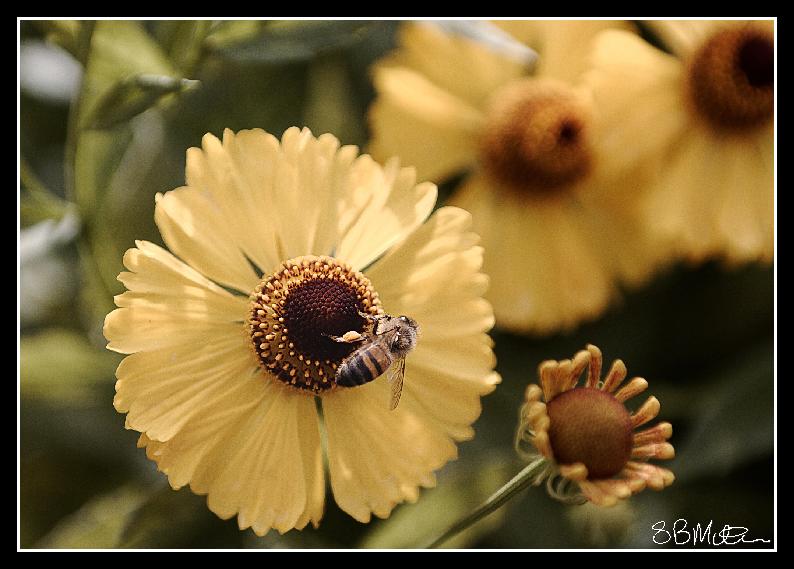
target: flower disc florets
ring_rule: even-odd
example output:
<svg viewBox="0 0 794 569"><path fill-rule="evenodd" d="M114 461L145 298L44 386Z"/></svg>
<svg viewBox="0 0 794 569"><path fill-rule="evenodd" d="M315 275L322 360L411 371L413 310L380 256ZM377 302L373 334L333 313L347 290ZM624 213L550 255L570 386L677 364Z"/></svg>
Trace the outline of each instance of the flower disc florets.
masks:
<svg viewBox="0 0 794 569"><path fill-rule="evenodd" d="M335 342L330 336L340 336L350 331L363 332L366 322L362 314L381 314L379 298L367 277L335 259L328 257L305 256L285 262L279 270L264 279L256 288L251 297L251 309L248 326L255 352L262 366L282 381L294 387L316 393L335 387L335 371L341 361L356 349L356 344Z"/></svg>

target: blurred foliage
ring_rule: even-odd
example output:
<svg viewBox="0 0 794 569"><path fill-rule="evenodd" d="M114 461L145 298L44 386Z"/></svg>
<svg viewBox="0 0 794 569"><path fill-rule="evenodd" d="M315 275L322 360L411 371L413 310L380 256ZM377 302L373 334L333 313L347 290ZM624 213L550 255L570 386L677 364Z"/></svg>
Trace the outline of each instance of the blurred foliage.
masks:
<svg viewBox="0 0 794 569"><path fill-rule="evenodd" d="M460 463L453 463L446 471L437 488L429 491L415 504L405 506L371 530L358 546L366 548L408 548L426 545L442 531L453 524L478 506L510 479L518 469L517 461L511 453L493 454L479 456L480 464L464 466ZM472 546L481 537L499 528L503 522L506 510L502 508L492 513L444 543L443 548L463 548Z"/></svg>
<svg viewBox="0 0 794 569"><path fill-rule="evenodd" d="M166 484L160 483L158 489L150 493L142 503L125 517L125 525L114 546L125 548L181 548L194 546L199 539L203 547L212 547L216 541L219 547L227 547L230 540L241 540L235 521L223 522L208 510L205 498L192 494L187 488L176 492Z"/></svg>
<svg viewBox="0 0 794 569"><path fill-rule="evenodd" d="M111 548L118 545L127 520L145 498L145 494L141 489L128 486L123 486L107 494L91 500L73 514L65 518L46 536L37 543L38 548Z"/></svg>
<svg viewBox="0 0 794 569"><path fill-rule="evenodd" d="M337 20L339 21L274 21L263 24L259 32L240 41L215 47L215 53L225 59L242 63L277 64L295 62L308 62L321 55L339 51L357 45L374 27L382 25L378 22L352 21Z"/></svg>
<svg viewBox="0 0 794 569"><path fill-rule="evenodd" d="M199 145L204 134L258 127L278 135L291 125L308 125L317 134L333 131L343 142L367 146L366 110L373 96L368 66L393 46L397 21L287 21L283 22L187 21L22 21L21 43L45 41L71 54L83 72L79 91L62 101L25 89L20 94L20 451L20 546L25 547L220 547L275 548L408 547L420 545L478 503L519 470L512 453L512 438L522 393L542 359L569 357L589 341L599 346L607 360L622 357L632 374L645 376L662 403L662 417L674 423L676 483L662 494L646 492L632 500L628 509L607 513L573 509L550 500L542 490L531 489L449 545L497 548L652 547L650 524L675 518L748 526L755 537L773 536L774 274L771 268L752 266L730 271L716 264L674 268L644 289L629 294L604 317L569 334L539 339L494 332L502 386L484 400L475 440L461 445L460 459L439 472L437 489L425 491L417 504L398 507L390 518L362 526L337 508L329 494L321 528L256 537L250 530L240 533L235 520L220 520L206 508L205 499L185 489L174 492L136 446L136 433L124 430L124 418L112 409L114 370L120 358L105 351L101 325L121 287L116 280L124 251L140 238L162 243L153 222L154 195L183 184L185 149Z"/></svg>
<svg viewBox="0 0 794 569"><path fill-rule="evenodd" d="M57 404L77 405L96 402L97 393L96 386L113 374L120 358L113 353L97 351L84 336L70 331L53 328L47 328L38 333L23 336L20 343L20 360L22 397L26 399L37 399Z"/></svg>

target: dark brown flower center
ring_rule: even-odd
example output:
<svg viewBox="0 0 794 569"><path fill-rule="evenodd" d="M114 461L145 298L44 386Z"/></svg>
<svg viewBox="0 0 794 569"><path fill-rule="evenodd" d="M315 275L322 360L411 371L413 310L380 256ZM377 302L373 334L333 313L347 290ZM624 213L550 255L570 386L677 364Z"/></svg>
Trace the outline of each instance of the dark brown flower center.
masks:
<svg viewBox="0 0 794 569"><path fill-rule="evenodd" d="M290 331L290 335L297 351L302 352L313 359L336 360L343 358L350 353L350 345L329 341L328 335L339 336L350 330L362 330L365 320L358 314L365 309L356 292L345 283L331 279L316 279L303 282L293 287L286 299L283 309L285 327Z"/></svg>
<svg viewBox="0 0 794 569"><path fill-rule="evenodd" d="M754 26L749 26L719 31L705 42L693 56L689 65L688 87L690 98L697 112L716 128L724 130L744 130L762 125L772 118L774 107L774 43L772 35Z"/></svg>
<svg viewBox="0 0 794 569"><path fill-rule="evenodd" d="M774 48L771 38L757 37L749 37L739 49L738 58L738 66L740 70L745 76L751 86L758 88L772 87L774 80Z"/></svg>
<svg viewBox="0 0 794 569"><path fill-rule="evenodd" d="M555 459L560 464L582 463L588 468L588 479L599 479L608 478L619 473L630 459L632 448L632 428L630 416L624 405L608 393L592 388L579 387L562 393L547 403L547 411L550 419L549 436Z"/></svg>
<svg viewBox="0 0 794 569"><path fill-rule="evenodd" d="M381 313L378 296L365 276L333 258L308 256L286 261L280 269L259 284L251 297L251 309L248 326L255 352L262 366L279 379L295 387L316 393L332 388L335 384L335 371L339 363L357 348L356 344L334 342L330 336L340 336L350 331L362 332L366 323L360 312L376 315Z"/></svg>
<svg viewBox="0 0 794 569"><path fill-rule="evenodd" d="M588 140L589 115L586 108L574 91L562 84L548 80L526 79L508 86L497 94L490 108L488 121L480 146L481 161L487 173L499 183L525 197L546 198L556 195L587 175L591 168L592 156Z"/></svg>

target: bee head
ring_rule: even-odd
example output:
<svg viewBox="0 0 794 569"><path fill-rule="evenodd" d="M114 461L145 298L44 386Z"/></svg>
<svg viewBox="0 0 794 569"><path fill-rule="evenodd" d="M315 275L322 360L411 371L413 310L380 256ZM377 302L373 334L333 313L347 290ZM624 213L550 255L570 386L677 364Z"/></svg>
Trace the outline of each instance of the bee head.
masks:
<svg viewBox="0 0 794 569"><path fill-rule="evenodd" d="M390 342L390 349L397 357L403 357L414 348L417 340L418 328L418 323L413 319L407 316L401 316L397 318L397 332Z"/></svg>

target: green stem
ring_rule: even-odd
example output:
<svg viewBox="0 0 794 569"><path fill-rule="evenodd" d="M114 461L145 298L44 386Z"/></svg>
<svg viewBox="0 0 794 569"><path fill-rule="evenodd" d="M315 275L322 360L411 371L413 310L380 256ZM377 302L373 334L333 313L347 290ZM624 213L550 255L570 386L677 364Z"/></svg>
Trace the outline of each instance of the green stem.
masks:
<svg viewBox="0 0 794 569"><path fill-rule="evenodd" d="M547 463L546 458L540 457L528 465L513 478L493 494L481 505L469 514L460 520L431 542L425 548L435 548L496 510L517 494L532 484L546 467Z"/></svg>

